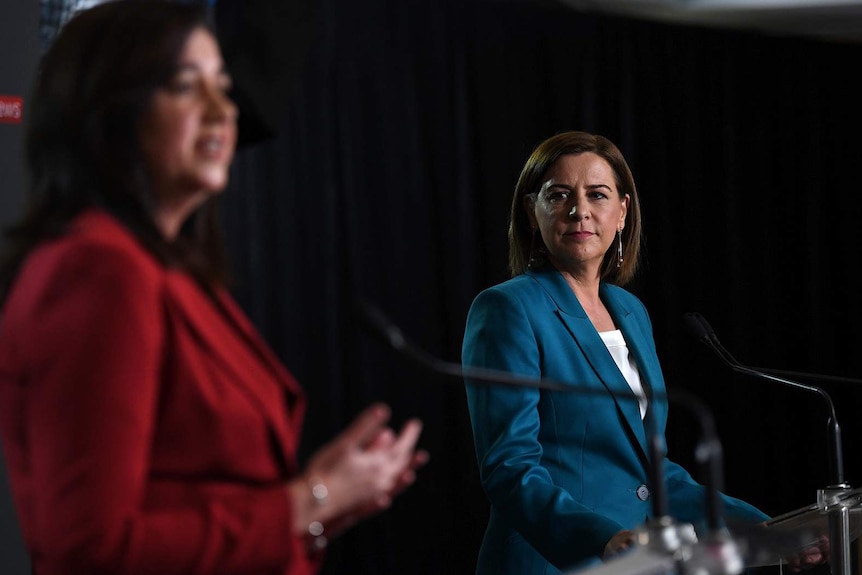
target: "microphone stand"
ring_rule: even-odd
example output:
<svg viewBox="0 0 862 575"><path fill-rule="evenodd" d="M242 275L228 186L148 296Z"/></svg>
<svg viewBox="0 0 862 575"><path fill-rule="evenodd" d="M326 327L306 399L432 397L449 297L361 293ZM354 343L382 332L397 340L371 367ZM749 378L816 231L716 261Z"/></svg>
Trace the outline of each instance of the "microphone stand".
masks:
<svg viewBox="0 0 862 575"><path fill-rule="evenodd" d="M695 411L701 427L702 439L695 451L696 460L707 470L705 482L707 526L708 532L701 545L691 524L677 524L669 514L667 490L664 480L664 443L651 410L647 411L646 427L650 460L649 479L653 486L652 499L653 518L636 533L636 540L649 556L645 558L635 553L626 553L595 568L579 571L579 575L666 575L671 570L681 574L712 575L737 575L744 567L739 547L724 525L720 493L721 487L722 450L711 414L702 401L689 394L676 391L653 395L652 399L664 399L678 402ZM461 380L468 379L511 386L589 394L606 395L604 391L586 389L544 378L533 379L514 375L504 371L466 366L441 360L409 342L400 329L387 319L379 309L365 301L359 301L357 306L361 316L392 348L434 372ZM639 396L625 397L636 402Z"/></svg>
<svg viewBox="0 0 862 575"><path fill-rule="evenodd" d="M674 392L670 398L694 411L701 428L701 439L695 447L695 458L704 473L706 523L707 531L699 540L690 524L675 525L668 514L664 500L654 502L656 519L646 525L650 538L646 544L654 546L653 539L658 541L658 550L672 555L676 559L678 572L685 575L735 575L741 573L745 567L740 547L723 523L723 506L720 493L723 487L722 474L723 460L722 447L717 435L713 417L702 401L687 393ZM663 478L664 446L661 437L657 432L657 422L648 409L647 431L649 438L650 454L655 483L661 490L660 497L667 498L666 487Z"/></svg>
<svg viewBox="0 0 862 575"><path fill-rule="evenodd" d="M749 369L762 372L776 376L781 376L793 378L798 378L823 381L826 382L847 384L862 385L862 379L853 378L820 374L808 373L759 367L752 367Z"/></svg>
<svg viewBox="0 0 862 575"><path fill-rule="evenodd" d="M831 483L825 488L817 491L817 506L828 514L828 525L830 544L830 564L833 575L851 575L850 542L850 509L848 505L851 486L844 481L844 469L840 427L838 423L835 409L831 398L825 390L819 387L804 384L775 375L775 371L755 370L740 363L725 349L704 317L696 312L685 313L683 318L691 333L700 341L715 352L725 365L734 371L780 383L788 386L818 394L825 400L829 414L827 426L830 433L829 454Z"/></svg>

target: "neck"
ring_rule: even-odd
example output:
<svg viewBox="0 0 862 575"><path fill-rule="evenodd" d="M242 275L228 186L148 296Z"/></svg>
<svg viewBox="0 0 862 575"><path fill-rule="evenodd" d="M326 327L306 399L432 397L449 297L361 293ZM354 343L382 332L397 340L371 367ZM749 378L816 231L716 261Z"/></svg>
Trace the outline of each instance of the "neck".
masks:
<svg viewBox="0 0 862 575"><path fill-rule="evenodd" d="M575 267L569 266L562 266L559 262L551 260L551 262L561 274L580 300L581 296L598 298L600 282L599 266L592 266L588 264Z"/></svg>
<svg viewBox="0 0 862 575"><path fill-rule="evenodd" d="M169 241L174 241L177 237L183 225L188 219L204 202L207 196L203 194L187 196L183 198L174 200L163 200L155 207L154 218L157 227L165 239Z"/></svg>

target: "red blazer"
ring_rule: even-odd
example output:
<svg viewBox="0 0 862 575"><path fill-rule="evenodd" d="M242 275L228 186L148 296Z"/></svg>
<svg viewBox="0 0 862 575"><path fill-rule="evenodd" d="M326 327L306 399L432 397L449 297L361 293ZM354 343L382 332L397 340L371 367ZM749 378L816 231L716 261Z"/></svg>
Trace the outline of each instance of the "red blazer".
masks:
<svg viewBox="0 0 862 575"><path fill-rule="evenodd" d="M21 527L36 575L153 574L295 575L315 572L320 560L306 556L306 541L292 535L290 506L283 483L297 472L296 452L305 405L301 389L269 349L225 290L218 292L216 305L187 274L161 266L119 222L95 209L76 218L68 235L40 246L26 259L0 317L0 434Z"/></svg>

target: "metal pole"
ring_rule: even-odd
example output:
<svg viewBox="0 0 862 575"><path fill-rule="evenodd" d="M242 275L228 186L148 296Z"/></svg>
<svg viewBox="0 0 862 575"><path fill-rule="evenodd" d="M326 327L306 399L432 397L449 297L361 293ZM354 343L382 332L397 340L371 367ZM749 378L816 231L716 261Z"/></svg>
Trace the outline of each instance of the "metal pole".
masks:
<svg viewBox="0 0 862 575"><path fill-rule="evenodd" d="M849 485L834 486L818 492L818 503L828 515L828 526L830 546L830 568L832 575L851 575L850 532L850 512L849 505L853 500L841 501L850 491Z"/></svg>
<svg viewBox="0 0 862 575"><path fill-rule="evenodd" d="M841 504L837 509L830 511L828 516L830 545L830 562L832 575L851 575L850 539L849 536L849 509Z"/></svg>

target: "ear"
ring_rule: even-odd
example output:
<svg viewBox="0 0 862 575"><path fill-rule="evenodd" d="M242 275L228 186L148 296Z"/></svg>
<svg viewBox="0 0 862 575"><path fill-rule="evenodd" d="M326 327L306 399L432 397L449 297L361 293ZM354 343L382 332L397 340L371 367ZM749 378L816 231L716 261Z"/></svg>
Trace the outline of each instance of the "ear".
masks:
<svg viewBox="0 0 862 575"><path fill-rule="evenodd" d="M630 195L626 193L621 202L621 211L617 229L620 231L624 230L628 208L630 201Z"/></svg>
<svg viewBox="0 0 862 575"><path fill-rule="evenodd" d="M535 214L535 202L532 196L526 193L523 197L523 205L532 229L537 229L538 226Z"/></svg>

